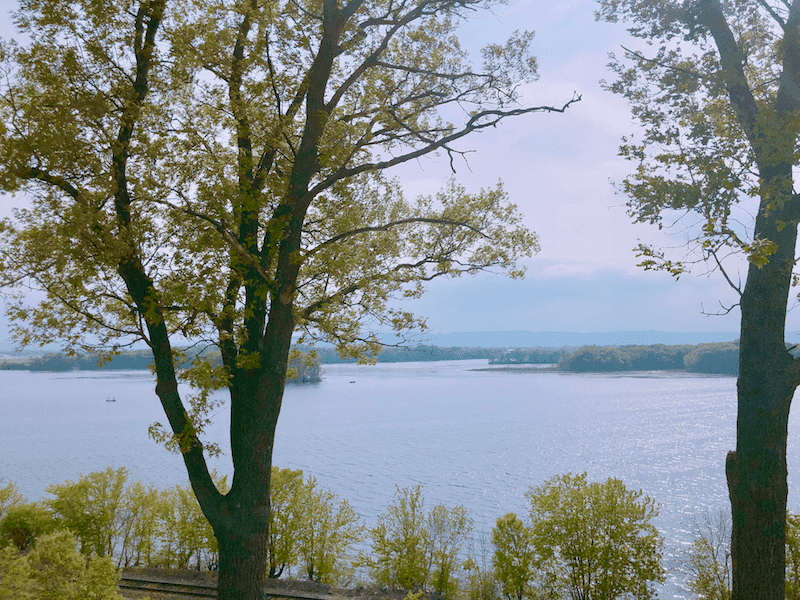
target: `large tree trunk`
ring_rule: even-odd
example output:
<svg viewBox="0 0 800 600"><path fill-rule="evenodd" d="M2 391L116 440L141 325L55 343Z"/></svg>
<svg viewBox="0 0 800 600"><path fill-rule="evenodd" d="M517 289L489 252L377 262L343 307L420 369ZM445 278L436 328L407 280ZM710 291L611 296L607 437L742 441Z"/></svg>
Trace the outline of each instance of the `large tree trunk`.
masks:
<svg viewBox="0 0 800 600"><path fill-rule="evenodd" d="M786 309L794 259L797 225L788 218L791 201L780 209L769 210L763 202L756 220L755 236L777 243L776 251L762 267L751 263L741 302L742 321L741 325L736 452L729 452L726 467L732 517L733 600L782 600L784 596L785 566L785 519L788 487L786 457L789 409L797 382L795 362L786 348L784 338ZM782 216L786 219L786 227L777 226Z"/></svg>
<svg viewBox="0 0 800 600"><path fill-rule="evenodd" d="M267 529L249 518L225 519L231 525L221 530L215 530L219 548L219 567L218 596L219 600L261 600L263 580L267 564ZM246 510L239 513L244 514Z"/></svg>

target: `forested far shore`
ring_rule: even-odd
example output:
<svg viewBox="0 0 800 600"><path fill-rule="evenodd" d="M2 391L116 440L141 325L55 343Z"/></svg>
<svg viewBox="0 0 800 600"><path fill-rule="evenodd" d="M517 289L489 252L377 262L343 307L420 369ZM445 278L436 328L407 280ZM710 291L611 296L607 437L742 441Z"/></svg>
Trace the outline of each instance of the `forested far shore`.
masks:
<svg viewBox="0 0 800 600"><path fill-rule="evenodd" d="M738 341L723 343L709 343L693 345L664 345L592 346L552 348L515 348L443 347L428 345L419 345L412 347L385 347L374 359L377 363L420 362L454 360L487 359L490 365L554 365L555 370L571 372L608 372L669 370L738 376ZM80 370L142 370L150 368L152 356L149 350L122 351L102 362L97 354L82 354L50 353L40 357L0 361L0 369L57 372ZM321 381L321 364L356 363L356 359L340 357L335 348L298 346L289 366L289 382L313 383ZM220 364L219 352L213 349L187 354L187 363L199 356L215 364Z"/></svg>
<svg viewBox="0 0 800 600"><path fill-rule="evenodd" d="M150 349L138 350L122 351L112 356L102 358L97 354L87 354L49 353L41 357L27 358L23 360L0 360L0 370L24 370L42 372L55 372L109 370L150 370L153 360ZM312 383L321 381L321 371L319 358L314 355L300 351L291 356L288 364L287 383ZM221 364L219 350L210 349L199 352L187 352L185 362L187 366L197 357L205 359L215 365Z"/></svg>

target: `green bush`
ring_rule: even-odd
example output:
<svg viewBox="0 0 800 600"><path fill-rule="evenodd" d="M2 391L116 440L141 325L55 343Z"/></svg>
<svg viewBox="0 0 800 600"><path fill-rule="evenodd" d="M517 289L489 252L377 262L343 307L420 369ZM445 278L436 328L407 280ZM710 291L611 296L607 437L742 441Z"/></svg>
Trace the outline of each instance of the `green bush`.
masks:
<svg viewBox="0 0 800 600"><path fill-rule="evenodd" d="M569 474L548 479L545 483L530 490L526 495L530 503L533 545L539 558L541 574L549 587L575 598L601 598L609 600L630 596L640 599L654 598L653 582L664 582L665 572L661 565L662 539L650 521L658 514L657 505L648 497L642 497L641 491L629 491L620 480L611 478L603 483L587 483L586 473L575 476Z"/></svg>
<svg viewBox="0 0 800 600"><path fill-rule="evenodd" d="M123 600L117 590L118 573L110 557L92 556L88 559L76 550L78 541L70 531L63 530L40 536L29 554L23 556L9 547L0 550L0 598L19 600Z"/></svg>
<svg viewBox="0 0 800 600"><path fill-rule="evenodd" d="M60 484L48 486L47 491L55 497L47 500L46 504L58 518L60 527L72 531L80 542L81 552L87 555L94 553L100 556L113 555L120 540L119 534L123 531L123 494L128 475L127 469L123 467L115 470L109 467L104 471L81 476L77 482L70 481Z"/></svg>
<svg viewBox="0 0 800 600"><path fill-rule="evenodd" d="M57 526L56 520L51 512L40 503L18 503L11 506L6 512L5 518L0 523L0 546L13 545L18 551L27 551L40 535L54 532Z"/></svg>

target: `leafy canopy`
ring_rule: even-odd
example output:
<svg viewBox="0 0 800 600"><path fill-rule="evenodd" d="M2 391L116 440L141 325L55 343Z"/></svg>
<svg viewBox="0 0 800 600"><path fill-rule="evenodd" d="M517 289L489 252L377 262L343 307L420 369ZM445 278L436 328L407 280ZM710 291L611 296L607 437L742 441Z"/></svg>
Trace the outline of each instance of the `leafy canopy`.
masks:
<svg viewBox="0 0 800 600"><path fill-rule="evenodd" d="M171 362L180 364L181 356L167 347L168 339L218 345L224 362L218 369L196 360L180 374L200 392L186 398L187 405L164 402L172 425L187 452L216 402L209 392L230 385L238 373L266 370L259 353L298 326L310 338L329 340L351 356L376 345L375 330L421 328L425 322L393 304L391 299L417 297L426 281L492 268L521 276L516 260L539 250L538 237L527 229L501 186L470 193L451 179L436 195L407 199L399 183L383 174L384 169L430 154L447 154L452 165L463 152L458 141L509 116L539 111L564 111L577 97L560 107L521 107L518 85L536 79L536 63L528 51L533 33L520 31L504 44L485 47L481 69L472 68L454 33L471 11L492 7L493 0L350 0L221 1L211 0L75 0L68 2L22 0L14 22L32 40L26 47L7 41L0 43L0 189L25 193L29 202L1 225L0 274L18 292L8 303L20 343L60 341L69 347L114 349L144 339L156 353L175 355L155 362L158 377L169 383ZM30 306L28 288L40 293L41 302Z"/></svg>
<svg viewBox="0 0 800 600"><path fill-rule="evenodd" d="M767 213L782 208L792 195L784 180L785 164L797 164L796 142L800 120L796 98L787 98L787 83L797 75L793 66L784 64L784 49L799 15L789 15L789 3L749 0L734 2L703 1L686 3L672 1L655 3L642 0L602 0L596 17L610 22L625 21L631 34L646 41L645 50L624 47L621 57L611 53L609 67L616 76L605 88L626 98L641 129L623 140L619 154L635 164L635 170L621 182L620 189L628 199L629 211L634 220L673 227L681 221L697 240L699 256L676 262L667 259L661 251L642 244L637 248L645 268L664 269L679 277L693 261L706 260L719 269L731 250L745 254L751 263L762 267L776 251L775 241L754 232L753 198L764 198ZM788 223L782 220L776 224L779 232ZM739 284L729 279L729 283L738 289Z"/></svg>

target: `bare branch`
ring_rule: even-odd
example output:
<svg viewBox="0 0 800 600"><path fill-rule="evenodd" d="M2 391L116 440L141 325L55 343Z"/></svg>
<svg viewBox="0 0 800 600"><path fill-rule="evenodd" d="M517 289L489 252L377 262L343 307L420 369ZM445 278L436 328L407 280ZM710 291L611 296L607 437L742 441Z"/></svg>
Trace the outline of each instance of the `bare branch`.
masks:
<svg viewBox="0 0 800 600"><path fill-rule="evenodd" d="M734 289L740 297L742 295L742 291L740 287L734 284L719 260L715 249L707 249L707 251L714 259L719 269L732 289Z"/></svg>
<svg viewBox="0 0 800 600"><path fill-rule="evenodd" d="M314 255L326 247L331 245L344 239L365 233L385 231L401 225L416 223L423 223L445 225L449 225L466 228L471 230L487 239L491 239L478 229L462 221L458 221L450 219L416 217L403 219L380 225L360 228L343 233L326 240L310 250L305 254L306 258Z"/></svg>
<svg viewBox="0 0 800 600"><path fill-rule="evenodd" d="M765 9L780 26L785 30L786 26L786 23L780 15L764 0L757 0L760 5Z"/></svg>
<svg viewBox="0 0 800 600"><path fill-rule="evenodd" d="M539 112L554 112L563 113L573 104L581 100L581 95L574 93L573 97L561 107L543 106L507 110L491 109L478 112L471 117L463 128L412 152L386 160L373 163L367 163L349 168L342 167L325 179L314 186L305 194L303 199L306 203L312 198L324 191L340 180L365 172L373 172L389 168L431 153L439 149L446 148L450 143L460 139L473 132L495 126L498 122L507 117Z"/></svg>
<svg viewBox="0 0 800 600"><path fill-rule="evenodd" d="M741 304L736 303L728 307L724 306L720 300L719 302L720 306L723 310L721 312L711 313L705 312L702 302L701 305L701 314L705 316L724 316L728 314L737 307Z"/></svg>

